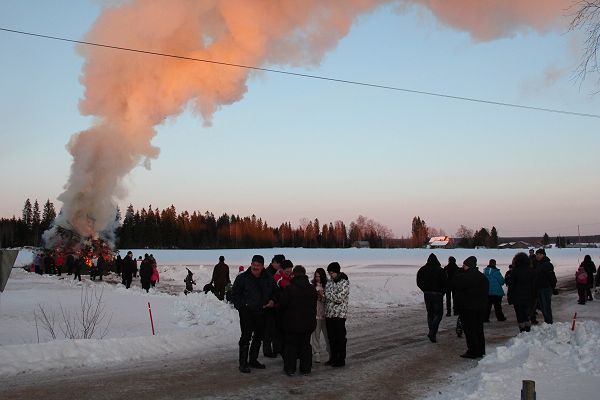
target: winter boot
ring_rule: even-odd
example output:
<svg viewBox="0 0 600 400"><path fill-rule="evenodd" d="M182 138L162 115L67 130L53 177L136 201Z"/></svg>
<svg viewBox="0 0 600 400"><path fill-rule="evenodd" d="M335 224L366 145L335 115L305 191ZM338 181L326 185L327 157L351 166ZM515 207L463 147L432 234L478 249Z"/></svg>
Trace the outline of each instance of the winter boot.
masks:
<svg viewBox="0 0 600 400"><path fill-rule="evenodd" d="M240 372L245 373L250 373L251 371L248 365L248 360L249 346L247 345L244 346L240 345L239 348L239 368Z"/></svg>
<svg viewBox="0 0 600 400"><path fill-rule="evenodd" d="M248 366L257 369L264 369L266 368L264 364L262 364L257 360L260 349L261 343L261 341L259 341L253 340L251 344L249 355L249 361Z"/></svg>

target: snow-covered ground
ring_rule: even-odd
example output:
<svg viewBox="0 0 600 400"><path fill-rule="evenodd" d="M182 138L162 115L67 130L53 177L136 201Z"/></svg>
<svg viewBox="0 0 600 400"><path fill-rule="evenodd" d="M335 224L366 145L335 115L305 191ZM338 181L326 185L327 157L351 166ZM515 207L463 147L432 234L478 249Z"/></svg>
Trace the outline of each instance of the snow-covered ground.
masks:
<svg viewBox="0 0 600 400"><path fill-rule="evenodd" d="M383 249L245 249L191 251L173 250L133 250L135 255L153 253L158 262L162 281L148 293L142 292L138 281L129 291L120 285L116 276L107 276L102 283L89 281L86 275L82 282L73 281L71 276L39 276L15 267L0 301L0 377L8 377L29 372L83 366L103 366L153 357L157 358L230 347L237 342L239 331L237 312L228 304L220 302L211 294L195 293L184 297L183 292L186 267L193 271L198 291L209 281L212 270L220 255L224 255L234 278L240 265L247 266L253 254L263 254L266 260L279 253L283 253L296 264L303 264L311 273L317 266L325 267L330 261L339 261L351 282L351 313L358 308L385 308L422 303L422 296L415 283L416 272L432 250ZM556 399L593 396L600 388L600 301L578 308L576 304L562 314L579 311L581 321L573 333L569 321L535 327L531 333L519 335L504 346L488 350L488 354L475 369L458 373L454 378L457 383L432 399L476 398L501 399L518 397L506 387L515 388L514 381L530 379L537 381L539 398ZM65 340L60 331L61 309L74 316L81 308L81 295L101 295L106 317L99 328L107 327L104 339ZM475 255L482 269L490 258L495 258L503 273L517 250L476 250L455 249L433 251L444 265L451 254L460 262L470 255ZM571 276L586 253L597 263L600 258L600 249L549 249L548 253L559 276ZM53 340L39 320L40 306L55 317L58 340ZM31 252L22 250L15 266L31 263ZM151 304L156 336L152 335L147 303Z"/></svg>

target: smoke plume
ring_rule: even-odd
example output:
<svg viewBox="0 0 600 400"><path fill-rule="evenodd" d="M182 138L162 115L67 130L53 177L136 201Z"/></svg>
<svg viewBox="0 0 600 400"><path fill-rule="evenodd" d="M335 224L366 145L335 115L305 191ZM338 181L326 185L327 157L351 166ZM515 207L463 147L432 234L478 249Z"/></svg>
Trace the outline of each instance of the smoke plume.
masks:
<svg viewBox="0 0 600 400"><path fill-rule="evenodd" d="M200 115L205 125L210 125L212 116L220 107L241 100L247 90L247 80L253 72L247 69L148 55L92 46L81 46L77 49L85 59L81 80L85 88L84 98L80 101L80 113L96 117L94 126L73 136L67 147L73 158L70 177L59 199L64 204L55 224L83 236L111 240L115 219L116 201L126 195L121 181L137 165L149 167L150 161L158 156L159 151L151 142L156 133L155 128L168 117L176 115L188 106ZM86 37L86 41L202 59L253 66L276 65L314 65L347 34L357 16L371 11L383 3L396 3L388 0L159 0L133 0L105 7ZM477 39L487 39L509 33L524 26L542 29L552 25L566 3L560 0L497 0L493 1L471 0L444 1L426 0L403 0L401 4L419 3L428 7L444 23L467 30ZM51 243L57 229L46 233L47 243Z"/></svg>
<svg viewBox="0 0 600 400"><path fill-rule="evenodd" d="M533 29L542 32L555 28L564 28L569 21L564 17L572 13L569 9L573 4L574 0L407 0L408 2L420 4L428 7L437 18L445 24L470 33L475 40L489 40L514 34L515 32Z"/></svg>

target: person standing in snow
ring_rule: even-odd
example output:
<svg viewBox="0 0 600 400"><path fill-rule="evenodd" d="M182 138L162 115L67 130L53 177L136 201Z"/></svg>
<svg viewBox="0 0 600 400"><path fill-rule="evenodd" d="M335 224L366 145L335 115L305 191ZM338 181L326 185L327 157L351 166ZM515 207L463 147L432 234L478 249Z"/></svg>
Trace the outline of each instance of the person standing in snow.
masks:
<svg viewBox="0 0 600 400"><path fill-rule="evenodd" d="M98 257L96 267L97 271L96 271L100 281L104 280L103 279L104 270L105 270L107 265L107 261L106 260L102 254L101 253Z"/></svg>
<svg viewBox="0 0 600 400"><path fill-rule="evenodd" d="M141 284L142 288L149 292L152 273L152 266L148 254L145 254L144 260L141 262L139 272Z"/></svg>
<svg viewBox="0 0 600 400"><path fill-rule="evenodd" d="M313 358L314 362L319 363L321 362L321 352L322 348L321 341L321 337L323 337L326 350L329 356L328 359L331 359L329 344L327 335L326 322L326 312L324 300L324 292L327 282L327 278L325 270L322 268L317 268L314 274L314 277L312 283L317 293L316 316L316 326L311 338L311 344L313 352Z"/></svg>
<svg viewBox="0 0 600 400"><path fill-rule="evenodd" d="M251 368L264 369L265 365L257 361L265 329L265 309L272 309L275 305L274 298L276 286L272 276L264 269L264 257L260 255L254 255L249 269L236 277L233 285L231 299L239 314L241 334L239 341L239 370L243 373L251 373Z"/></svg>
<svg viewBox="0 0 600 400"><path fill-rule="evenodd" d="M311 334L315 330L316 324L317 292L307 279L305 267L298 265L293 268L293 277L290 284L282 292L279 305L282 315L282 326L285 340L284 353L284 372L289 376L294 375L296 370L296 360L300 358L299 372L305 375L310 373L312 368L312 361Z"/></svg>
<svg viewBox="0 0 600 400"><path fill-rule="evenodd" d="M155 287L156 283L159 282L160 278L159 272L157 267L157 263L153 255L154 254L150 254L150 260L152 268L152 273L150 282L152 287Z"/></svg>
<svg viewBox="0 0 600 400"><path fill-rule="evenodd" d="M225 288L227 284L231 283L229 273L229 266L223 261L225 260L224 256L219 256L219 263L215 265L213 270L212 277L210 284L214 285L215 294L219 300L223 301L225 294Z"/></svg>
<svg viewBox="0 0 600 400"><path fill-rule="evenodd" d="M485 275L476 268L477 260L475 256L469 256L463 263L462 272L456 275L452 283L455 294L455 300L466 338L467 350L461 357L466 358L479 358L485 356L485 340L483 323L485 310L487 312L487 307L489 283Z"/></svg>
<svg viewBox="0 0 600 400"><path fill-rule="evenodd" d="M326 325L330 347L330 359L324 364L334 367L341 367L345 366L346 350L347 341L345 324L348 310L349 288L349 281L347 275L341 272L341 268L339 262L333 262L328 265L327 270L331 278L328 282L325 288Z"/></svg>
<svg viewBox="0 0 600 400"><path fill-rule="evenodd" d="M84 267L84 261L83 256L80 255L75 261L73 266L74 280L77 279L79 280L77 281L81 281L81 274L82 270Z"/></svg>
<svg viewBox="0 0 600 400"><path fill-rule="evenodd" d="M59 251L58 251L55 257L55 261L56 273L58 276L61 276L64 263L64 259L63 254Z"/></svg>
<svg viewBox="0 0 600 400"><path fill-rule="evenodd" d="M263 356L270 358L276 358L278 353L283 355L283 339L280 332L281 318L278 308L276 307L265 310L265 322L266 326L264 335L263 346ZM285 260L285 256L282 254L276 254L273 258L266 270L274 279L275 275L282 269L282 265Z"/></svg>
<svg viewBox="0 0 600 400"><path fill-rule="evenodd" d="M545 251L542 247L535 251L535 257L537 265L536 283L536 287L538 294L538 300L544 319L547 324L552 324L553 322L551 299L554 290L556 286L557 280L554 271L554 267L547 256Z"/></svg>
<svg viewBox="0 0 600 400"><path fill-rule="evenodd" d="M511 264L512 268L507 273L505 277L506 283L509 288L509 302L513 304L520 332L529 332L531 328L531 323L530 316L532 311L531 308L535 306L535 280L536 272L531 266L531 261L527 254L523 252L519 252L514 257Z"/></svg>
<svg viewBox="0 0 600 400"><path fill-rule="evenodd" d="M450 284L455 274L459 269L458 264L457 266L455 257L450 256L448 260L448 264L444 268L447 277L448 283L448 288L446 292L446 316L451 316L451 310L454 315L457 315L456 307L452 308L452 299L453 295Z"/></svg>
<svg viewBox="0 0 600 400"><path fill-rule="evenodd" d="M500 271L496 266L496 260L491 258L488 265L484 270L484 274L488 280L489 284L488 303L487 311L484 322L490 322L490 316L492 305L494 308L495 314L497 321L505 321L506 317L504 316L501 303L505 293L502 287L505 283L505 281Z"/></svg>
<svg viewBox="0 0 600 400"><path fill-rule="evenodd" d="M196 283L193 278L193 274L190 270L186 268L188 272L186 277L184 280L186 287L184 291L184 294L187 295L187 294L192 292L193 290L193 285L196 285Z"/></svg>
<svg viewBox="0 0 600 400"><path fill-rule="evenodd" d="M448 289L447 276L435 254L431 253L428 258L426 264L418 270L416 279L418 287L423 291L427 314L427 321L429 330L427 336L432 343L438 342L436 337L439 325L443 316L443 297Z"/></svg>
<svg viewBox="0 0 600 400"><path fill-rule="evenodd" d="M578 268L575 274L576 283L576 287L578 292L579 299L577 304L585 305L587 296L586 290L588 285L588 275L582 262Z"/></svg>
<svg viewBox="0 0 600 400"><path fill-rule="evenodd" d="M135 260L131 251L128 251L126 256L123 260L122 278L122 282L128 290L131 285L134 271L136 267L135 264Z"/></svg>
<svg viewBox="0 0 600 400"><path fill-rule="evenodd" d="M282 268L278 270L276 274L274 275L274 279L276 283L279 288L284 289L290 284L293 277L293 269L294 267L292 261L288 260L284 260L282 264Z"/></svg>
<svg viewBox="0 0 600 400"><path fill-rule="evenodd" d="M585 255L582 263L581 264L585 270L587 274L588 281L586 287L586 293L588 301L593 301L592 290L594 282L594 275L597 270L595 265L592 260L590 255Z"/></svg>
<svg viewBox="0 0 600 400"><path fill-rule="evenodd" d="M70 275L72 274L75 266L75 258L73 254L68 254L66 261L67 274Z"/></svg>

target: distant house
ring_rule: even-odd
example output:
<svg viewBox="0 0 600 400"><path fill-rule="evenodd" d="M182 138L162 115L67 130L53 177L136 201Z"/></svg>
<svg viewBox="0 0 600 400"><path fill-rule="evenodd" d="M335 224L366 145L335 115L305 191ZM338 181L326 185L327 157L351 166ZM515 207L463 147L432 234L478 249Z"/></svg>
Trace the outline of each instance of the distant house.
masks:
<svg viewBox="0 0 600 400"><path fill-rule="evenodd" d="M447 236L438 236L436 237L432 237L429 241L427 247L430 248L447 248L452 240Z"/></svg>
<svg viewBox="0 0 600 400"><path fill-rule="evenodd" d="M531 247L533 247L529 243L522 241L514 241L516 242L511 242L499 244L498 247L500 249L527 249Z"/></svg>
<svg viewBox="0 0 600 400"><path fill-rule="evenodd" d="M352 245L352 247L359 248L370 248L370 242L368 241L355 241Z"/></svg>

